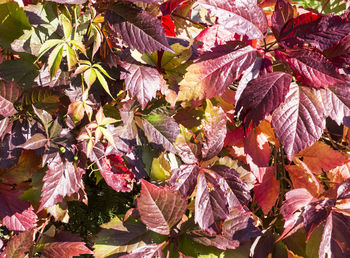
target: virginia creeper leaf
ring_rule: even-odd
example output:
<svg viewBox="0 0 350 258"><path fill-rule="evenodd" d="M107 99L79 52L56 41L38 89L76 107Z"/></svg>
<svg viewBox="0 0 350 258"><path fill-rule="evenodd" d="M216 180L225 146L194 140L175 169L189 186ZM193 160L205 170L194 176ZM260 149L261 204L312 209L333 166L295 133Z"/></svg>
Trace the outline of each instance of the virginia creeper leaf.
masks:
<svg viewBox="0 0 350 258"><path fill-rule="evenodd" d="M257 0L237 0L233 1L215 0L200 0L199 3L204 7L211 11L212 14L218 17L218 23L225 26L225 28L233 31L241 35L247 35L251 39L258 39L262 38L268 27L267 20L266 16L261 8L257 4Z"/></svg>
<svg viewBox="0 0 350 258"><path fill-rule="evenodd" d="M235 109L239 115L239 119L248 126L252 120L253 126L258 125L260 121L264 119L266 115L270 115L284 100L289 90L290 85L292 80L292 76L288 74L281 72L274 72L265 74L250 81L245 88L240 96Z"/></svg>
<svg viewBox="0 0 350 258"><path fill-rule="evenodd" d="M118 2L113 4L107 12L105 17L111 28L114 33L119 33L125 43L127 43L131 49L136 49L140 52L146 52L150 53L159 50L163 50L173 52L168 43L165 37L164 31L160 21L147 12L127 2Z"/></svg>
<svg viewBox="0 0 350 258"><path fill-rule="evenodd" d="M274 112L272 116L272 125L276 135L290 160L299 152L309 146L310 146L319 139L323 132L324 126L325 125L323 117L323 109L317 98L312 92L310 88L305 87L292 83L289 91L284 102Z"/></svg>
<svg viewBox="0 0 350 258"><path fill-rule="evenodd" d="M139 212L141 221L151 230L160 234L168 235L171 229L182 217L187 207L187 201L179 192L175 192L167 187L158 187L142 179L141 182L142 186L140 196L137 200L137 209Z"/></svg>
<svg viewBox="0 0 350 258"><path fill-rule="evenodd" d="M17 111L14 107L14 104L22 94L22 89L15 82L11 82L9 83L1 79L0 84L0 115L5 116L3 117L8 117L12 116L17 113Z"/></svg>
<svg viewBox="0 0 350 258"><path fill-rule="evenodd" d="M16 235L14 235L8 243L4 251L4 254L8 255L3 257L13 257L22 258L26 257L26 254L34 244L33 234L34 234L33 230L28 230Z"/></svg>
<svg viewBox="0 0 350 258"><path fill-rule="evenodd" d="M192 165L183 165L179 168L172 171L172 175L169 181L169 184L174 191L178 191L184 196L190 196L194 190L197 183L197 179L200 168L196 165Z"/></svg>

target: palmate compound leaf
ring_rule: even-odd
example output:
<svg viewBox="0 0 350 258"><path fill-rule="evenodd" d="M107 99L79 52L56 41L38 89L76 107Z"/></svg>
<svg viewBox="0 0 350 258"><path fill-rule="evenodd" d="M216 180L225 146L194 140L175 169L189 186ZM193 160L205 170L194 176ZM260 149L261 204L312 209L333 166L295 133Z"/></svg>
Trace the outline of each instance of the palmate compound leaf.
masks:
<svg viewBox="0 0 350 258"><path fill-rule="evenodd" d="M339 84L344 84L346 80L344 75L338 73L337 69L325 56L318 52L305 49L300 49L295 51L291 51L287 56L282 57L289 65L293 70L298 81L310 86L318 88L323 87L323 88L334 85ZM277 58L279 55L277 52Z"/></svg>
<svg viewBox="0 0 350 258"><path fill-rule="evenodd" d="M120 1L115 3L107 10L105 18L114 33L119 33L126 44L132 49L137 49L140 53L146 52L150 53L159 50L163 50L173 52L169 45L165 36L163 27L161 25L161 21L157 19L149 13L130 3Z"/></svg>
<svg viewBox="0 0 350 258"><path fill-rule="evenodd" d="M17 113L17 111L14 107L14 104L22 94L22 88L18 86L15 82L7 82L1 79L0 84L0 115L5 117L9 117L12 116Z"/></svg>
<svg viewBox="0 0 350 258"><path fill-rule="evenodd" d="M317 97L313 93L311 88L299 86L295 83L292 83L289 91L284 102L276 109L272 115L272 125L276 135L284 149L287 155L288 159L292 159L297 153L316 142L321 137L325 125L324 118L324 111Z"/></svg>
<svg viewBox="0 0 350 258"><path fill-rule="evenodd" d="M2 224L10 230L16 231L18 232L27 230L31 228L35 225L37 218L36 214L34 213L33 208L28 202L24 201L18 199L19 196L23 194L23 191L19 190L12 190L10 186L0 184L0 217L2 220Z"/></svg>
<svg viewBox="0 0 350 258"><path fill-rule="evenodd" d="M151 114L144 117L142 121L142 125L149 142L154 143L161 146L166 150L171 151L169 152L175 153L176 151L173 144L180 132L180 127L176 122L174 118L165 115L159 114Z"/></svg>
<svg viewBox="0 0 350 258"><path fill-rule="evenodd" d="M4 251L5 252L0 255L1 258L11 258L9 257L24 258L28 256L26 254L34 244L34 239L33 234L34 236L34 230L28 230L16 235L14 235L9 242L8 242Z"/></svg>
<svg viewBox="0 0 350 258"><path fill-rule="evenodd" d="M45 175L43 179L44 183L42 190L39 211L45 208L51 207L57 203L62 201L65 196L69 196L79 191L82 187L82 177L83 171L76 167L70 162L61 157L59 152L48 162L48 170Z"/></svg>
<svg viewBox="0 0 350 258"><path fill-rule="evenodd" d="M149 229L160 234L169 235L172 227L179 221L186 210L187 206L187 202L185 198L178 192L176 192L167 187L158 187L142 179L141 182L141 190L140 197L137 198L137 209L140 215L140 219L147 227Z"/></svg>
<svg viewBox="0 0 350 258"><path fill-rule="evenodd" d="M349 226L350 224L350 217L338 212L332 211L328 217L325 225L319 250L319 257L323 258L328 257L350 257L350 244L349 246L350 230Z"/></svg>
<svg viewBox="0 0 350 258"><path fill-rule="evenodd" d="M126 63L122 63L122 67L126 70L121 72L121 76L120 78L125 80L125 87L130 93L132 97L136 97L138 101L141 105L142 109L145 109L149 101L156 97L156 92L161 89L161 85L165 83L160 73L154 68L146 66L134 64Z"/></svg>
<svg viewBox="0 0 350 258"><path fill-rule="evenodd" d="M243 73L256 59L256 51L250 46L245 46L240 42L233 42L231 41L226 44L213 48L211 52L207 52L202 55L198 61L188 67L184 78L180 83L180 90L178 96L178 101L188 101L214 97L214 96L223 94L227 87Z"/></svg>
<svg viewBox="0 0 350 258"><path fill-rule="evenodd" d="M243 91L236 105L235 112L238 113L239 119L244 122L248 127L251 121L253 126L257 126L261 120L265 119L265 116L269 115L284 101L287 94L292 80L292 76L288 74L281 72L271 72L273 73L268 73L254 79L249 82L246 87Z"/></svg>
<svg viewBox="0 0 350 258"><path fill-rule="evenodd" d="M218 17L218 23L225 26L225 28L231 30L240 35L247 35L251 39L258 39L262 38L264 33L267 31L268 25L266 16L262 9L258 6L256 0L237 0L233 1L217 0L200 0L199 3L204 7L211 11L212 14Z"/></svg>
<svg viewBox="0 0 350 258"><path fill-rule="evenodd" d="M211 234L218 233L221 231L221 224L229 215L229 209L235 207L240 207L248 203L250 199L250 195L247 184L242 181L239 177L239 175L234 169L221 165L217 165L209 169L202 169L199 174L195 202L195 222L204 230Z"/></svg>
<svg viewBox="0 0 350 258"><path fill-rule="evenodd" d="M178 191L184 196L190 196L193 192L195 188L197 183L197 179L200 168L199 166L195 164L190 164L192 165L183 165L179 168L172 171L172 175L169 181L169 184L173 190Z"/></svg>

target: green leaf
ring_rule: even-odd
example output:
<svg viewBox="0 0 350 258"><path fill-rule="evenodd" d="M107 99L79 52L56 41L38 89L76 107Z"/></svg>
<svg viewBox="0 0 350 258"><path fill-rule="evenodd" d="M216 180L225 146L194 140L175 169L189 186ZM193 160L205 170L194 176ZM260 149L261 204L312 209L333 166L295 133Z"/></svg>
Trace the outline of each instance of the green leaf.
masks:
<svg viewBox="0 0 350 258"><path fill-rule="evenodd" d="M62 14L62 15L60 16L62 25L63 27L65 40L66 39L68 40L71 36L73 28L71 22L66 16Z"/></svg>
<svg viewBox="0 0 350 258"><path fill-rule="evenodd" d="M75 40L70 40L69 43L73 45L75 47L86 56L87 56L86 51L86 49L84 45L81 41Z"/></svg>
<svg viewBox="0 0 350 258"><path fill-rule="evenodd" d="M48 51L55 46L59 44L64 42L63 40L59 39L52 39L45 41L45 42L42 46L39 51L39 56L38 54L37 60L38 60Z"/></svg>
<svg viewBox="0 0 350 258"><path fill-rule="evenodd" d="M113 99L114 99L109 90L108 84L107 82L101 73L97 70L95 70L96 75L100 83L105 90L112 98Z"/></svg>
<svg viewBox="0 0 350 258"><path fill-rule="evenodd" d="M97 74L96 76L96 74L95 69L91 68L87 70L84 73L84 80L86 83L88 87L92 87L90 86L95 82Z"/></svg>
<svg viewBox="0 0 350 258"><path fill-rule="evenodd" d="M62 58L63 53L64 45L60 44L61 45L56 46L49 56L48 61L49 70L50 70L51 79L53 78L59 68Z"/></svg>
<svg viewBox="0 0 350 258"><path fill-rule="evenodd" d="M76 52L67 44L66 43L65 47L67 55L67 61L68 67L68 71L71 71L76 64L77 63L77 59Z"/></svg>

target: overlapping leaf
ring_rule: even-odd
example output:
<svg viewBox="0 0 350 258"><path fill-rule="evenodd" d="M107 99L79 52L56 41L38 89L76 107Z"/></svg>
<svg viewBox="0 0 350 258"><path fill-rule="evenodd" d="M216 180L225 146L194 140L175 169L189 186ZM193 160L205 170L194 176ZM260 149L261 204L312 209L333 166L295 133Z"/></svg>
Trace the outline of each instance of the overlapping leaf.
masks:
<svg viewBox="0 0 350 258"><path fill-rule="evenodd" d="M310 88L305 87L292 83L289 91L284 102L274 112L272 116L272 123L275 133L283 147L289 159L302 150L316 142L320 137L322 135L325 123L324 122L324 111L319 101Z"/></svg>
<svg viewBox="0 0 350 258"><path fill-rule="evenodd" d="M274 72L270 73L267 73L250 81L245 88L242 93L236 105L236 111L239 115L239 119L244 122L247 126L252 122L254 126L258 125L260 121L264 119L266 115L270 115L284 100L287 93L288 93L290 84L291 84L292 76L288 74L281 72Z"/></svg>
<svg viewBox="0 0 350 258"><path fill-rule="evenodd" d="M218 23L225 26L225 28L233 31L240 35L247 35L251 39L258 39L262 38L268 27L267 19L263 11L257 4L257 0L237 0L233 1L215 0L199 0L200 4L211 11L211 13L218 17Z"/></svg>
<svg viewBox="0 0 350 258"><path fill-rule="evenodd" d="M17 111L14 107L14 104L22 94L22 90L15 82L11 82L9 83L1 79L0 84L0 115L5 116L3 117L8 117L12 116L17 113Z"/></svg>
<svg viewBox="0 0 350 258"><path fill-rule="evenodd" d="M173 52L166 39L161 22L154 17L149 13L133 5L126 2L118 2L111 6L106 14L106 18L113 32L120 34L124 42L132 49L136 49L140 52L146 52L150 53L157 50L165 50L171 52Z"/></svg>
<svg viewBox="0 0 350 258"><path fill-rule="evenodd" d="M289 20L293 18L294 14L294 10L292 6L288 1L284 0L277 0L276 3L275 7L274 12L271 18L271 25L273 32L277 39L278 37L279 39L279 35L282 29Z"/></svg>
<svg viewBox="0 0 350 258"><path fill-rule="evenodd" d="M250 46L242 46L241 43L235 42L229 42L226 44L213 48L211 52L208 52L202 55L198 61L188 67L184 78L180 83L180 91L177 100L184 101L196 100L205 98L210 98L216 95L221 95L232 82L236 79L253 63L256 58L256 51Z"/></svg>
<svg viewBox="0 0 350 258"><path fill-rule="evenodd" d="M158 187L142 179L142 185L140 197L137 200L137 210L139 211L141 220L149 229L158 233L168 235L171 229L181 218L185 211L187 207L187 202L185 198L178 192L173 192L170 188L166 187Z"/></svg>

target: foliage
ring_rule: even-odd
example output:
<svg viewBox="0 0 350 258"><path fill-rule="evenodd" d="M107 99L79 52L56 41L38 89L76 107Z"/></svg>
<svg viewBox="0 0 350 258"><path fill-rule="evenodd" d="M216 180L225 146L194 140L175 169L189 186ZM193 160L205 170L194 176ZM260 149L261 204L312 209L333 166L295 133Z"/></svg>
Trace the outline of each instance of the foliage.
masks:
<svg viewBox="0 0 350 258"><path fill-rule="evenodd" d="M145 0L93 1L79 0L17 1L3 0L0 4L0 257L70 257L84 255L99 257L259 257L350 257L350 216L350 133L350 12L347 1L237 0Z"/></svg>

